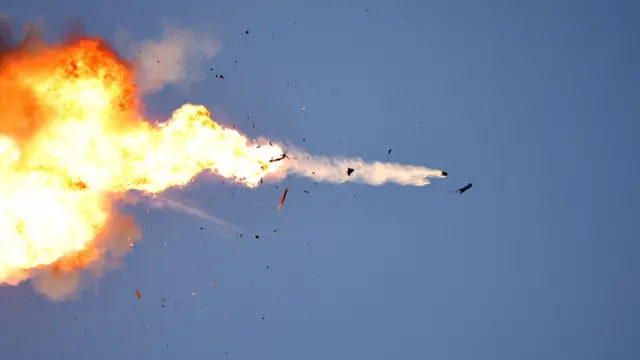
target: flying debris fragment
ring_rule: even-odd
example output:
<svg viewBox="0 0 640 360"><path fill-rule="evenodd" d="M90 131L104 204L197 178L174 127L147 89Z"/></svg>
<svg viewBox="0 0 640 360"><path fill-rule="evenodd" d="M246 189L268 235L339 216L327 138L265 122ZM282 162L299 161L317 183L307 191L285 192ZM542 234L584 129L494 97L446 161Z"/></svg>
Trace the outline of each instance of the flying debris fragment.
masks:
<svg viewBox="0 0 640 360"><path fill-rule="evenodd" d="M269 162L271 163L281 161L286 158L287 159L289 159L287 152L283 152L280 157L279 157L275 159L270 159Z"/></svg>
<svg viewBox="0 0 640 360"><path fill-rule="evenodd" d="M442 176L446 177L447 175L448 177L448 173L444 171L441 172Z"/></svg>
<svg viewBox="0 0 640 360"><path fill-rule="evenodd" d="M141 294L139 290L136 290L136 295L138 299L141 299Z"/></svg>
<svg viewBox="0 0 640 360"><path fill-rule="evenodd" d="M461 194L465 192L471 188L472 187L472 183L468 183L468 184L461 188L457 190L449 191L447 192L453 193L457 193Z"/></svg>
<svg viewBox="0 0 640 360"><path fill-rule="evenodd" d="M288 188L285 188L285 189L281 198L279 202L279 204L277 210L280 211L286 198L288 192Z"/></svg>
<svg viewBox="0 0 640 360"><path fill-rule="evenodd" d="M347 173L348 176L352 176L351 175L355 170L352 168L348 168L346 173Z"/></svg>

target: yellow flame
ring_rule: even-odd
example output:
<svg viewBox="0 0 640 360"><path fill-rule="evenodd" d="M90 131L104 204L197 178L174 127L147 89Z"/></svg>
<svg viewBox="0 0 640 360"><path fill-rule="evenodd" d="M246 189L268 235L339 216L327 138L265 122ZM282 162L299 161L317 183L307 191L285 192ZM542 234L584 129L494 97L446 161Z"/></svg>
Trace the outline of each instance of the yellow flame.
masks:
<svg viewBox="0 0 640 360"><path fill-rule="evenodd" d="M175 111L170 120L156 125L140 120L137 113L131 72L127 65L96 40L85 39L69 45L46 48L30 54L0 54L0 194L0 282L9 281L27 269L64 262L68 266L82 266L99 256L99 249L94 249L94 240L103 231L113 212L113 202L117 194L133 189L155 194L173 186L185 185L204 169L252 187L257 186L261 178L278 170L281 162L268 162L283 152L278 146L258 147L237 131L216 124L205 107L187 104Z"/></svg>

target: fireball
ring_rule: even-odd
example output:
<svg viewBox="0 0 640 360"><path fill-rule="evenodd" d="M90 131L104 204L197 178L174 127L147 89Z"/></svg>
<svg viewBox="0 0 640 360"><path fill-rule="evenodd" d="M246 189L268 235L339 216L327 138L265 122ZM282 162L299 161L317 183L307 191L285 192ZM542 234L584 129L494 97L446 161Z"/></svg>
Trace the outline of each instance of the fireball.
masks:
<svg viewBox="0 0 640 360"><path fill-rule="evenodd" d="M199 172L207 170L250 187L257 186L262 178L277 171L281 162L268 162L283 152L278 146L258 147L238 132L215 123L205 107L187 104L176 110L167 122L151 123L140 117L131 67L98 39L84 38L72 43L39 48L33 51L9 52L0 55L0 282L13 283L24 280L31 269L52 268L61 271L73 271L98 259L105 250L98 240L108 229L109 224L116 214L114 204L119 196L130 190L137 190L150 195L171 187L187 185Z"/></svg>

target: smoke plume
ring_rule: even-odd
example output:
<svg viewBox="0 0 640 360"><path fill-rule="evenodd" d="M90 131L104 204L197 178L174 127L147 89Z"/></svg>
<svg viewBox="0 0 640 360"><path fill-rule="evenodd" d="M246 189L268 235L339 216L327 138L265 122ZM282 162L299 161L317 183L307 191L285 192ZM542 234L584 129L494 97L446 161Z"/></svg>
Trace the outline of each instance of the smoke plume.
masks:
<svg viewBox="0 0 640 360"><path fill-rule="evenodd" d="M158 38L139 41L132 41L126 31L120 30L117 36L117 43L127 56L135 59L138 91L144 94L152 94L158 92L168 85L179 85L184 89L204 79L206 74L202 63L215 57L221 49L219 42L212 37L197 33L192 30L171 26L166 20L163 24L162 36Z"/></svg>

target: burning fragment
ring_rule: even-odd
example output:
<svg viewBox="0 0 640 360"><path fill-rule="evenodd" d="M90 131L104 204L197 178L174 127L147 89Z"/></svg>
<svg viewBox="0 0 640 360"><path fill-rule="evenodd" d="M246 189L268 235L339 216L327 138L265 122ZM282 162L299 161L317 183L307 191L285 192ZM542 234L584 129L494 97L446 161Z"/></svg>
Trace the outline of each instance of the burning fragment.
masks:
<svg viewBox="0 0 640 360"><path fill-rule="evenodd" d="M141 294L139 290L136 290L136 295L138 299L141 299Z"/></svg>
<svg viewBox="0 0 640 360"><path fill-rule="evenodd" d="M347 173L348 176L352 176L351 175L355 170L352 168L348 168L346 173Z"/></svg>
<svg viewBox="0 0 640 360"><path fill-rule="evenodd" d="M286 198L288 192L288 188L285 188L285 189L282 196L281 197L277 210L280 211Z"/></svg>

